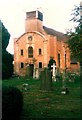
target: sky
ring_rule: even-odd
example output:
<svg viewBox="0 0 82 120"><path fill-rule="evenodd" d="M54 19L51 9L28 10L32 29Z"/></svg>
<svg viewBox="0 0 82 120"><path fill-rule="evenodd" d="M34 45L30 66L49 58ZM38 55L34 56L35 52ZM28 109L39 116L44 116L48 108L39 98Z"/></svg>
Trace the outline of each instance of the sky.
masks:
<svg viewBox="0 0 82 120"><path fill-rule="evenodd" d="M13 45L14 41L13 38L17 38L25 32L25 22L26 12L36 10L38 9L39 10L43 13L43 25L45 25L45 26L64 33L66 32L66 29L69 29L73 27L73 23L68 21L71 19L71 15L73 8L74 10L74 5L79 5L81 1L82 0L0 0L0 18L4 25L8 30L10 34L11 35L9 44L7 49L12 55L14 52L14 43Z"/></svg>

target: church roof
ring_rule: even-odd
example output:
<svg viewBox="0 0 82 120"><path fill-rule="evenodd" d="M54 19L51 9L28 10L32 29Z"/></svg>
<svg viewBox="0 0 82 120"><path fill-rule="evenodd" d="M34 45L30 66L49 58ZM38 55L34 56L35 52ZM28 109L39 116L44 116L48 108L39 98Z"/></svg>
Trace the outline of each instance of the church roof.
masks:
<svg viewBox="0 0 82 120"><path fill-rule="evenodd" d="M59 41L63 40L64 42L67 41L67 36L63 33L50 28L49 28L45 26L43 26L44 31L48 34L54 36L56 36L58 40L61 40ZM22 36L26 34L26 32L20 36L17 40L18 41ZM40 34L39 32L33 31L32 32ZM29 33L28 31L27 33Z"/></svg>
<svg viewBox="0 0 82 120"><path fill-rule="evenodd" d="M62 40L66 41L67 39L66 35L64 33L56 31L56 30L43 26L44 31L48 34L55 36L57 36L58 40Z"/></svg>

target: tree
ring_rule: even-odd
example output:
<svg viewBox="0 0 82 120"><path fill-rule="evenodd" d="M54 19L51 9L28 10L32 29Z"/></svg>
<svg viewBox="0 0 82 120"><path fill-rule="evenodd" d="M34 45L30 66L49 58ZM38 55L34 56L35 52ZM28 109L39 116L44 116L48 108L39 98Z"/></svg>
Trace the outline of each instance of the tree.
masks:
<svg viewBox="0 0 82 120"><path fill-rule="evenodd" d="M3 24L2 22L2 49L5 50L6 50L7 47L9 43L10 35L8 31Z"/></svg>
<svg viewBox="0 0 82 120"><path fill-rule="evenodd" d="M13 62L12 64L13 60L13 56L5 50L2 50L2 79L8 78L12 76L13 72Z"/></svg>
<svg viewBox="0 0 82 120"><path fill-rule="evenodd" d="M67 32L68 38L68 42L67 42L69 49L70 47L71 54L75 59L76 57L76 59L80 64L80 68L81 72L80 73L82 72L82 14L81 16L82 8L82 4L81 6L82 2L81 1L81 4L79 6L75 6L75 9L74 9L72 14L73 16L71 20L69 21L73 21L76 25L75 29L74 30L74 31L71 30Z"/></svg>
<svg viewBox="0 0 82 120"><path fill-rule="evenodd" d="M54 57L50 57L49 64L48 65L48 69L51 70L52 69L51 65L52 66L54 62L56 66L56 61L52 58Z"/></svg>
<svg viewBox="0 0 82 120"><path fill-rule="evenodd" d="M1 47L0 48L2 48L2 51L1 49L2 53L1 51L0 54L2 57L2 62L0 59L0 66L2 66L2 79L8 78L12 76L11 75L13 74L13 66L12 61L13 63L13 57L10 53L6 51L6 49L9 43L10 35L8 31L5 27L1 21L0 22L0 46L3 46Z"/></svg>
<svg viewBox="0 0 82 120"><path fill-rule="evenodd" d="M0 23L0 80L2 77L2 29L1 20Z"/></svg>

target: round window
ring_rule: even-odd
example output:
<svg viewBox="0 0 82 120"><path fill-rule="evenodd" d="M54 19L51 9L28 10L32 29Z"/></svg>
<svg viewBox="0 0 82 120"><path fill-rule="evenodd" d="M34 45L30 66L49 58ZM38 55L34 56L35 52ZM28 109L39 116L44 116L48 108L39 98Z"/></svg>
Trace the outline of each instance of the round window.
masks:
<svg viewBox="0 0 82 120"><path fill-rule="evenodd" d="M28 40L31 41L32 41L32 36L28 36Z"/></svg>

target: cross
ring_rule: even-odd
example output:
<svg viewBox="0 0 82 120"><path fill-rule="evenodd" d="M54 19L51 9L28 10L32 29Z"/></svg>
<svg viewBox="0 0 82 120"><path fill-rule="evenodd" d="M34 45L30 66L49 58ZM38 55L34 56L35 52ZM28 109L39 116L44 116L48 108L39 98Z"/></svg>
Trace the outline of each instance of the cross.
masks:
<svg viewBox="0 0 82 120"><path fill-rule="evenodd" d="M52 66L51 65L52 71L52 76L55 82L56 80L56 66L54 62Z"/></svg>

